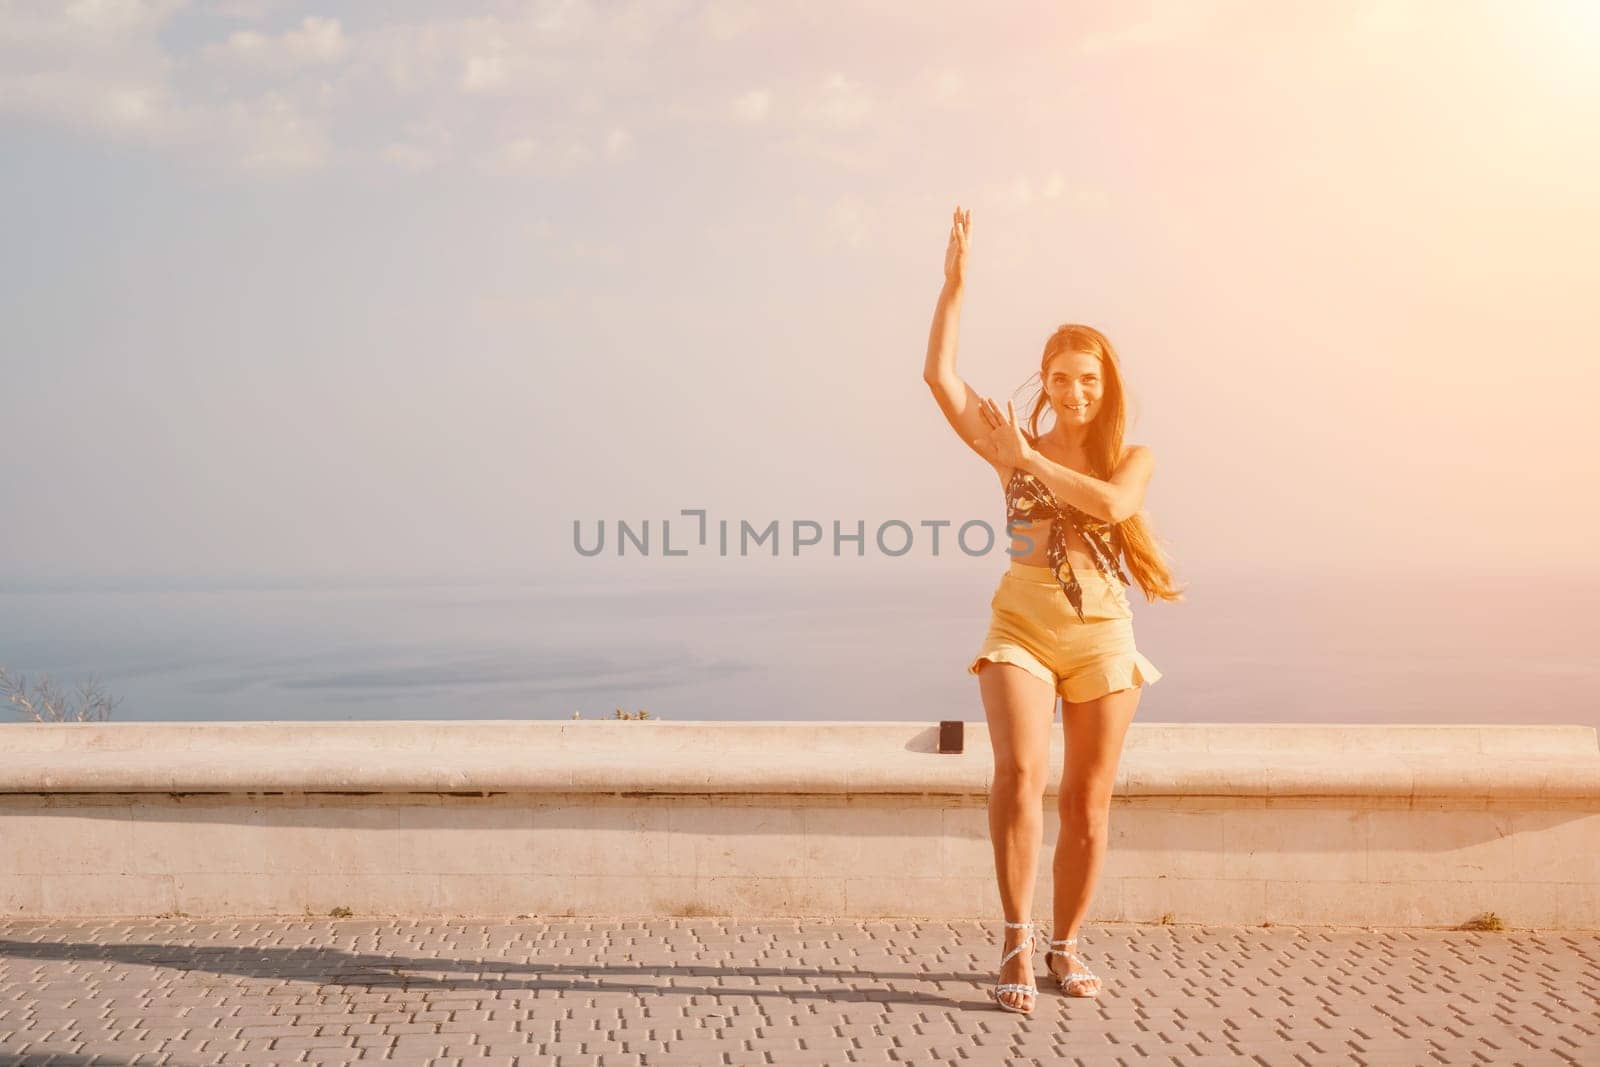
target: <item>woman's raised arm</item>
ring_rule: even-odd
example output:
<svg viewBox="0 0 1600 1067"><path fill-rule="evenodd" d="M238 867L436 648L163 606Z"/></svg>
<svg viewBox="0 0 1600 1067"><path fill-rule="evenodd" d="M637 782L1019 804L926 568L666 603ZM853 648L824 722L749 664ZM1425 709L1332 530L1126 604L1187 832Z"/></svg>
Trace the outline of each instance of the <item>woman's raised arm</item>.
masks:
<svg viewBox="0 0 1600 1067"><path fill-rule="evenodd" d="M958 206L955 211L945 258L945 280L937 302L931 327L923 375L947 421L967 445L992 465L996 464L997 454L988 441L991 428L983 417L978 394L956 372L956 358L971 216L970 209L964 212Z"/></svg>

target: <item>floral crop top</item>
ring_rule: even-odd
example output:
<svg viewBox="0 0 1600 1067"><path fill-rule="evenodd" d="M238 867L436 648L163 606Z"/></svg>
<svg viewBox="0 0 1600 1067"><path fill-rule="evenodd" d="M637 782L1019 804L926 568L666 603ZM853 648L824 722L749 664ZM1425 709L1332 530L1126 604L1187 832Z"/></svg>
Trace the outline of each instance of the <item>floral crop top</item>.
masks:
<svg viewBox="0 0 1600 1067"><path fill-rule="evenodd" d="M1047 550L1050 567L1081 622L1085 621L1082 590L1068 555L1065 523L1069 523L1079 532L1090 551L1097 570L1108 578L1116 578L1126 585L1131 584L1120 564L1121 543L1115 524L1101 520L1069 504L1059 503L1046 485L1026 470L1016 468L1006 488L1008 532L1012 523L1051 520Z"/></svg>

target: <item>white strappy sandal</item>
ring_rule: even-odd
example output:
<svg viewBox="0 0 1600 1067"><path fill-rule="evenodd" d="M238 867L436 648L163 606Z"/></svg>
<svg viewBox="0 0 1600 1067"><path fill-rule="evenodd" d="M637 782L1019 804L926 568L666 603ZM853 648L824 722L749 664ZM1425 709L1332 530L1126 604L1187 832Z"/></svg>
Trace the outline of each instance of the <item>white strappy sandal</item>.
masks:
<svg viewBox="0 0 1600 1067"><path fill-rule="evenodd" d="M1019 1014L1030 1015L1037 1000L1037 986L1031 984L1011 983L997 983L987 990L988 994L1002 1009ZM1031 949L1036 947L1036 937L1032 930L1033 922L1014 922L1006 921L1004 925L1008 928L1023 928L1029 930L1028 934L1014 947L1001 958L1000 965L1002 970L1009 961L1026 948L1030 950L1029 956L1031 961ZM1033 1003L1025 1008L1010 1002L1003 998L1004 993L1027 994L1033 998Z"/></svg>
<svg viewBox="0 0 1600 1067"><path fill-rule="evenodd" d="M1078 938L1076 936L1069 938L1051 940L1045 952L1044 964L1047 970L1057 980L1062 992L1070 996L1091 997L1098 995L1104 983L1084 965L1075 948ZM1064 975L1057 975L1049 968L1051 954L1062 957L1068 961L1069 971ZM1096 982L1092 992L1074 992L1069 987L1078 983L1090 981ZM1073 961L1085 969L1073 969ZM1065 949L1056 949L1057 944L1067 946Z"/></svg>

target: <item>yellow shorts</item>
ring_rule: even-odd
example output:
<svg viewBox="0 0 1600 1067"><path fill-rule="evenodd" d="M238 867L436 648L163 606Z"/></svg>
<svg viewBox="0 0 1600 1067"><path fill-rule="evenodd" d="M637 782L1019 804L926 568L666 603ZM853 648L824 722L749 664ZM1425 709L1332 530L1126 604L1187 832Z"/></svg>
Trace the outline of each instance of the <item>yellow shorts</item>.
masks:
<svg viewBox="0 0 1600 1067"><path fill-rule="evenodd" d="M1080 621L1050 569L1012 560L991 601L992 618L989 630L968 672L978 674L984 661L1011 663L1050 683L1057 694L1070 703L1089 701L1111 692L1156 682L1162 675L1135 647L1131 610L1123 584L1091 568L1075 568L1083 591L1084 621Z"/></svg>

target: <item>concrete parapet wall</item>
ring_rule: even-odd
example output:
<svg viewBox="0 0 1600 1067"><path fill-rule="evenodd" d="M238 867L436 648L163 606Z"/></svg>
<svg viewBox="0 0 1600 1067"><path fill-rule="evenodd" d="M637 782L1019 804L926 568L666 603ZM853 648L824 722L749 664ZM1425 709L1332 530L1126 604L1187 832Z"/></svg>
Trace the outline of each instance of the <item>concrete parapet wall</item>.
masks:
<svg viewBox="0 0 1600 1067"><path fill-rule="evenodd" d="M937 754L933 723L610 721L18 724L0 727L0 913L11 917L312 914L657 916L664 915L999 918L986 806L993 765L984 725L967 723L964 754ZM1600 929L1600 752L1592 727L1134 723L1119 769L1108 859L1089 920L1450 926L1491 910L1512 927ZM1058 781L1048 785L1035 914L1047 919ZM1059 735L1050 766L1062 767Z"/></svg>

